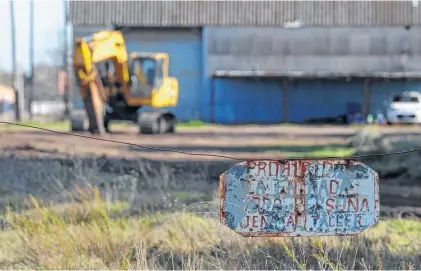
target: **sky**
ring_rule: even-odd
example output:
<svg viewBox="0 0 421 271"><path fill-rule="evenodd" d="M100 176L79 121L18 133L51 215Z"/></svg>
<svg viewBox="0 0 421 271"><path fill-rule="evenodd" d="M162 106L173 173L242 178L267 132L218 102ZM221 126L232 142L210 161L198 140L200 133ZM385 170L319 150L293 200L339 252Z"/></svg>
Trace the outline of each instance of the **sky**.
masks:
<svg viewBox="0 0 421 271"><path fill-rule="evenodd" d="M52 64L59 59L60 46L63 40L64 22L64 8L62 0L34 0L34 60L35 64L44 63L48 63ZM30 10L30 0L15 0L14 5L16 37L16 55L19 68L28 71L30 67L29 56ZM11 25L10 0L0 0L0 33L2 33L2 39L0 42L0 69L10 71L12 67L11 46Z"/></svg>

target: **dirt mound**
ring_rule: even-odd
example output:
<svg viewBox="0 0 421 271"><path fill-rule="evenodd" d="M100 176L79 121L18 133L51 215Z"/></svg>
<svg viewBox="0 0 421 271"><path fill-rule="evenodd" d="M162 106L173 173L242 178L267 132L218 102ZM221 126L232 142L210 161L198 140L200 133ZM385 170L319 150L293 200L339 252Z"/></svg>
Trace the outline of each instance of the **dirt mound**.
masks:
<svg viewBox="0 0 421 271"><path fill-rule="evenodd" d="M392 216L407 216L414 215L421 218L421 169L420 165L421 159L421 151L408 152L412 150L421 149L421 137L416 135L388 135L382 134L378 131L365 129L361 131L351 138L350 145L356 149L356 155L361 155L360 161L378 172L380 179L380 198L383 215Z"/></svg>
<svg viewBox="0 0 421 271"><path fill-rule="evenodd" d="M363 155L375 153L382 154L384 153L399 152L417 149L421 149L421 139L419 135L411 133L403 134L390 134L382 133L378 130L372 129L362 129L350 138L350 145L356 149L358 155ZM392 156L395 158L396 156Z"/></svg>
<svg viewBox="0 0 421 271"><path fill-rule="evenodd" d="M421 187L421 167L419 166L421 159L421 151L412 151L415 150L421 150L421 137L414 135L399 136L395 135L383 135L376 131L364 130L355 135L351 140L351 146L356 148L356 156L363 156L359 159L378 172L383 183L399 185L401 186L408 185Z"/></svg>

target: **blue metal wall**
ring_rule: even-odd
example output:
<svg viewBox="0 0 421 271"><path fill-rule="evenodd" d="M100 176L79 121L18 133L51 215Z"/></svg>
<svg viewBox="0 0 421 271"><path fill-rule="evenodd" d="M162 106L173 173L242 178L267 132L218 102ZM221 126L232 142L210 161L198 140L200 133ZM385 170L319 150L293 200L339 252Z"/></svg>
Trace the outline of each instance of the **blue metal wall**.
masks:
<svg viewBox="0 0 421 271"><path fill-rule="evenodd" d="M283 119L283 96L282 81L277 81L242 79L217 78L209 89L210 92L206 99L204 108L209 112L204 114L205 121L211 121L213 116L214 122L224 124L232 124L253 123L257 124L274 123L280 123ZM321 117L332 117L347 114L351 104L359 104L362 114L364 106L364 80L354 80L350 81L342 80L300 80L289 82L287 96L287 114L288 122L295 123L302 123L309 119ZM421 91L421 81L409 81L405 80L395 81L382 80L372 80L370 84L370 113L375 115L379 113L385 113L385 102L394 94L407 90L412 91ZM211 91L214 91L213 103Z"/></svg>
<svg viewBox="0 0 421 271"><path fill-rule="evenodd" d="M321 117L331 117L347 113L347 105L352 102L356 103L360 103L362 109L363 101L364 85L362 80L355 80L348 82L344 80L332 81L334 80L310 80L308 81L295 81L290 83L288 89L288 94L287 98L288 102L288 121L296 123L304 122L307 119Z"/></svg>
<svg viewBox="0 0 421 271"><path fill-rule="evenodd" d="M354 79L349 82L344 80L336 81L330 80L298 81L291 84L288 91L288 122L302 122L310 118L325 117L334 116L347 113L348 103L359 103L363 111L364 97L364 81ZM415 91L421 91L421 81L391 80L378 79L370 81L370 100L369 113L374 114L385 113L385 102L393 95L406 90Z"/></svg>
<svg viewBox="0 0 421 271"><path fill-rule="evenodd" d="M217 123L229 124L252 123L260 124L271 123L280 123L283 119L283 93L282 80L264 80L218 78L214 80L213 89L211 86L210 91L214 90L214 121ZM348 82L344 80L339 81L325 80L315 80L307 81L301 80L289 82L287 96L287 114L288 122L301 123L311 118L336 116L347 113L349 103L360 103L361 109L363 105L363 91L364 85L361 80ZM206 103L210 105L209 111L212 112L212 97L210 94ZM213 119L210 114L209 119Z"/></svg>
<svg viewBox="0 0 421 271"><path fill-rule="evenodd" d="M208 114L204 114L206 121L211 121L213 111L213 119L216 123L229 124L254 123L258 124L283 122L283 102L282 81L239 79L217 78L209 91L214 91L213 104L211 92L207 97L204 108L208 109ZM354 80L349 81L343 80L298 80L289 82L287 96L287 114L288 122L301 123L309 119L321 117L332 117L347 114L351 103L359 104L362 113L364 105L364 80ZM384 103L392 95L406 90L421 91L421 81L396 81L374 80L369 85L371 90L370 99L370 113L375 114L385 111Z"/></svg>
<svg viewBox="0 0 421 271"><path fill-rule="evenodd" d="M179 82L179 104L174 108L170 108L176 115L179 121L184 121L201 118L201 105L203 100L202 67L202 46L201 33L197 31L185 30L173 30L133 30L125 35L127 48L130 53L138 51L153 52L164 52L168 54L170 63L169 68L169 75L177 78Z"/></svg>
<svg viewBox="0 0 421 271"><path fill-rule="evenodd" d="M223 124L268 123L280 123L282 120L282 85L278 82L263 80L258 81L249 79L230 79L220 78L214 80L213 84L214 98L214 122ZM212 107L212 99L206 102Z"/></svg>

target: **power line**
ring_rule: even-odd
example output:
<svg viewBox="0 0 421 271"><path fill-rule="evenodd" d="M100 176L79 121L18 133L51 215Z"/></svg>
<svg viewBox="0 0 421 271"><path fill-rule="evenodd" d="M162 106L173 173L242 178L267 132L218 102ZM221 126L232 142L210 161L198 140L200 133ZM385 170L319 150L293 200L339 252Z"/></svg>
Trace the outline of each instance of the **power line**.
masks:
<svg viewBox="0 0 421 271"><path fill-rule="evenodd" d="M169 149L149 146L126 142L89 136L79 134L75 134L66 132L62 132L49 129L18 123L4 121L0 121L1 124L5 124L19 126L32 129L39 130L62 135L79 137L88 139L120 144L132 146L144 149L166 152L170 152L193 156L213 157L226 159L238 161L243 161L258 160L248 158L241 159L230 156L224 155L201 153L187 152L179 150ZM421 152L421 149L412 149L412 150L384 153L376 153L359 155L355 156L341 157L316 157L286 158L289 160L302 160L306 159L310 160L327 159L358 159L371 157L388 156L405 154L417 152ZM275 161L279 160L261 158L260 160L271 160Z"/></svg>

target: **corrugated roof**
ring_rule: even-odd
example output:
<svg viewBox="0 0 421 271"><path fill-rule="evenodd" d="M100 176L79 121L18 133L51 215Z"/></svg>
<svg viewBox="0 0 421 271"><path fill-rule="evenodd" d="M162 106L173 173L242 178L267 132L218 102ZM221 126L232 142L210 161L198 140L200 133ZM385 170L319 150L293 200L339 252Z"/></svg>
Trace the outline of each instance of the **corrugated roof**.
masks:
<svg viewBox="0 0 421 271"><path fill-rule="evenodd" d="M249 71L227 70L216 70L212 75L212 77L221 78L277 78L281 77L296 78L308 78L312 79L319 78L343 78L348 77L361 78L365 78L369 77L374 78L388 79L403 78L413 78L417 79L421 78L421 72L375 72L367 73L365 72L349 74L351 73L341 73L340 71L335 73L326 73L322 72L308 73L296 71L277 72L255 71Z"/></svg>
<svg viewBox="0 0 421 271"><path fill-rule="evenodd" d="M412 1L123 1L77 1L71 0L69 10L69 19L74 26L102 25L115 24L120 26L173 27L200 27L205 25L214 26L284 26L284 24L292 21L299 20L306 26L388 26L419 25L421 21L421 7L416 7Z"/></svg>

